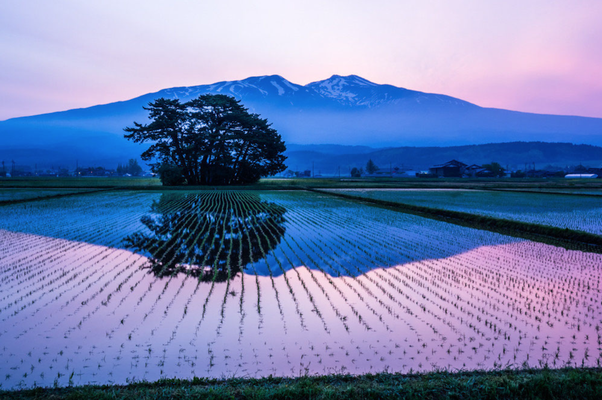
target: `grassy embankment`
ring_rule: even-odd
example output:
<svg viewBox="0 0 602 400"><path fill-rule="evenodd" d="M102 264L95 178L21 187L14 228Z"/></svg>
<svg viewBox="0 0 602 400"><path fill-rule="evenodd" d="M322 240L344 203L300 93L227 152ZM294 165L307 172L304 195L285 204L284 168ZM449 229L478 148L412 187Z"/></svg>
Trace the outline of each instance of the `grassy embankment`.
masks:
<svg viewBox="0 0 602 400"><path fill-rule="evenodd" d="M196 378L192 380L163 380L152 383L136 383L124 386L111 385L22 390L0 392L0 399L190 399L194 398L205 399L381 399L385 398L408 399L576 399L602 399L602 368L567 368L558 370L516 370L460 372L456 373L440 372L404 375L392 374L382 374L357 376L341 375L289 378L238 379L215 380Z"/></svg>

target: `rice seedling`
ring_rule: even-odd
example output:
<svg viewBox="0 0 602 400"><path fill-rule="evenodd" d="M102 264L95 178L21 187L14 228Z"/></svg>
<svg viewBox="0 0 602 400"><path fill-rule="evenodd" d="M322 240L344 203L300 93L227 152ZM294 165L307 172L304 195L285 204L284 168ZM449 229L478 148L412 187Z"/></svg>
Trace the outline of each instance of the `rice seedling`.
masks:
<svg viewBox="0 0 602 400"><path fill-rule="evenodd" d="M601 277L602 257L598 254L566 249L423 218L304 191L248 192L210 190L178 192L108 192L56 198L0 206L0 322L0 356L7 361L0 371L4 377L3 387L32 386L67 386L93 382L125 382L139 376L149 380L200 373L206 377L323 374L339 371L352 373L429 371L435 369L497 369L526 366L597 366L602 360L600 322L602 314Z"/></svg>

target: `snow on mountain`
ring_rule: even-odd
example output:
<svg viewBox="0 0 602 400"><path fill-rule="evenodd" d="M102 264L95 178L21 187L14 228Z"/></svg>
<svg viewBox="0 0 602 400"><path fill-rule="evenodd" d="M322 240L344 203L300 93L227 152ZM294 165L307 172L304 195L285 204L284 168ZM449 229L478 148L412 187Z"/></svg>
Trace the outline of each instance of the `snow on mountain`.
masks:
<svg viewBox="0 0 602 400"><path fill-rule="evenodd" d="M342 104L350 106L357 106L370 108L388 104L404 104L408 105L412 104L421 103L425 105L429 103L443 103L461 106L475 106L470 103L444 95L430 94L389 85L382 85L376 84L361 77L354 75L344 76L334 75L328 79L310 83L306 87L313 89L322 96L336 100Z"/></svg>
<svg viewBox="0 0 602 400"><path fill-rule="evenodd" d="M405 104L409 106L420 104L424 107L434 104L446 104L464 106L475 106L467 102L447 96L420 92L397 87L390 85L380 85L355 75L343 76L335 75L325 80L310 83L304 86L293 83L278 75L252 77L242 80L217 82L213 84L179 88L166 89L156 93L157 97L177 98L185 101L206 93L230 95L240 99L244 102L260 100L272 103L282 102L284 97L289 105L322 107L327 106L360 107L371 108L386 105L396 105Z"/></svg>

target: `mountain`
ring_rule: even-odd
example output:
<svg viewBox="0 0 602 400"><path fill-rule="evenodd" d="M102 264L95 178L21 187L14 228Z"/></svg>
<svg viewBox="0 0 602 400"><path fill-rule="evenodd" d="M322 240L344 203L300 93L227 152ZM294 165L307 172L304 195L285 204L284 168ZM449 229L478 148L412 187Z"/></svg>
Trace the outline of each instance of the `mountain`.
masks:
<svg viewBox="0 0 602 400"><path fill-rule="evenodd" d="M581 117L533 114L481 107L453 97L410 90L389 85L376 84L358 76L333 76L325 80L311 83L304 86L292 83L278 75L271 75L190 87L169 88L125 101L54 113L12 119L0 122L0 159L9 160L14 159L19 164L41 165L74 164L78 159L80 165L104 165L110 167L139 155L143 147L123 139L123 128L137 122L147 122L147 112L141 108L158 97L177 98L185 101L206 93L218 93L231 95L241 100L246 107L268 119L289 145L327 144L363 146L378 147L420 146L447 146L519 141L556 141L602 145L602 119Z"/></svg>

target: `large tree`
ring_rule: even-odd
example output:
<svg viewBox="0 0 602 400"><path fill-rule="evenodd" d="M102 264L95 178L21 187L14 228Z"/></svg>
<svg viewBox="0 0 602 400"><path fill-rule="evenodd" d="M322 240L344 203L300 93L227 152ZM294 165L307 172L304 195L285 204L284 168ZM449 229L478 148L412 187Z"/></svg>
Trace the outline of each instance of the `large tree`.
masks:
<svg viewBox="0 0 602 400"><path fill-rule="evenodd" d="M155 172L159 172L165 184L164 176L175 182L184 179L191 185L228 184L242 184L254 182L263 177L273 175L286 169L283 161L287 158L282 154L286 149L281 137L266 120L255 114L250 113L239 101L230 96L206 94L183 104L177 99L159 98L143 108L149 111L150 124L142 124L135 122L133 127L127 127L125 137L138 143L151 142L150 146L140 157L146 161L157 160L151 166Z"/></svg>

